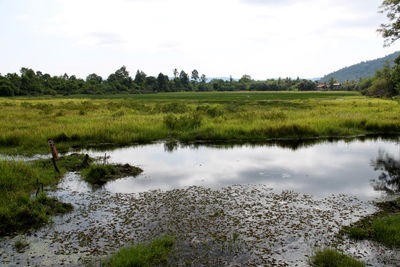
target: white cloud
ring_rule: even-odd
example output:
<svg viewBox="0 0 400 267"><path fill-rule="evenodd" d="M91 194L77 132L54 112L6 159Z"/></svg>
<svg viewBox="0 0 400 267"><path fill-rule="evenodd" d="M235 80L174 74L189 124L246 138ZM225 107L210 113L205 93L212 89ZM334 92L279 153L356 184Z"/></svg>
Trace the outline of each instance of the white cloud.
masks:
<svg viewBox="0 0 400 267"><path fill-rule="evenodd" d="M168 73L175 67L189 71L195 68L209 76L233 76L238 77L245 73L260 79L282 76L301 77L311 77L321 76L338 68L364 60L382 56L399 48L398 44L388 49L382 49L383 39L376 34L376 29L384 19L384 15L377 13L379 4L374 0L286 0L282 1L260 0L205 0L201 1L187 0L62 0L51 1L53 10L45 10L49 0L41 0L42 18L30 17L30 10L19 10L15 16L36 26L25 29L30 32L34 27L37 40L49 38L63 43L63 52L69 57L70 63L58 63L65 66L73 65L74 56L87 57L85 64L79 65L79 70L64 70L75 73L79 71L87 73L98 72L105 76L119 66L126 65L133 73L137 67L154 76L159 72ZM46 58L46 51L34 51ZM90 66L91 61L96 63Z"/></svg>

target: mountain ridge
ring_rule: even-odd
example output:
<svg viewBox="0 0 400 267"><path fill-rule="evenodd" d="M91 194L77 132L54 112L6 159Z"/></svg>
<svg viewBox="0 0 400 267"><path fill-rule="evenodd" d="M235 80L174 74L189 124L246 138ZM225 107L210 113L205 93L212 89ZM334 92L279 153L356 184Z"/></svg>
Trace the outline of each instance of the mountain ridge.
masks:
<svg viewBox="0 0 400 267"><path fill-rule="evenodd" d="M347 80L352 81L350 80L357 81L361 78L366 78L374 76L377 70L382 69L386 61L389 61L392 66L393 60L400 55L400 51L398 51L380 58L361 62L338 70L328 74L324 76L319 80L322 82L328 82L330 78L333 78L340 82L343 82Z"/></svg>

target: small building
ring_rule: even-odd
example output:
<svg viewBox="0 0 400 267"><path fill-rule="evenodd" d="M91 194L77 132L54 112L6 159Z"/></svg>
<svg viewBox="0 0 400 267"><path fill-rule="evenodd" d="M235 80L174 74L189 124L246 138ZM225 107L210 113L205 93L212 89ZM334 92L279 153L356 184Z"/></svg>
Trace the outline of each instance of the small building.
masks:
<svg viewBox="0 0 400 267"><path fill-rule="evenodd" d="M325 84L320 84L318 85L317 86L317 90L322 90L320 91L324 90L327 90L328 86Z"/></svg>
<svg viewBox="0 0 400 267"><path fill-rule="evenodd" d="M338 82L339 83L334 83L333 86L334 88L338 88L341 87L342 84Z"/></svg>

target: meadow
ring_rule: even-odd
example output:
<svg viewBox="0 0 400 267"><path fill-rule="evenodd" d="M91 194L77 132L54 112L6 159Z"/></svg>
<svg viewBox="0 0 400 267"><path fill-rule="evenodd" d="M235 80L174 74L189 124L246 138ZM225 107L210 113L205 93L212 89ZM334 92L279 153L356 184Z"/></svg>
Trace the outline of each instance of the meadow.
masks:
<svg viewBox="0 0 400 267"><path fill-rule="evenodd" d="M301 139L315 137L349 136L367 134L396 134L400 132L400 106L398 101L372 98L367 98L356 92L216 92L194 93L169 93L107 96L99 95L84 98L80 96L27 98L0 98L0 152L8 154L23 154L44 153L48 151L47 138L53 138L61 151L66 150L73 146L83 146L97 144L110 144L118 146L162 140L195 141L260 141L283 138Z"/></svg>

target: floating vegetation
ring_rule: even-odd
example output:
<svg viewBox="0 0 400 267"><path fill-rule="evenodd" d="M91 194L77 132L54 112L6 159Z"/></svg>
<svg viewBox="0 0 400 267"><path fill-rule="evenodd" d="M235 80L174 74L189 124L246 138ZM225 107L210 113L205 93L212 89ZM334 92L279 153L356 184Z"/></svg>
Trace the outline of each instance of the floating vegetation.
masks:
<svg viewBox="0 0 400 267"><path fill-rule="evenodd" d="M171 264L200 266L204 265L221 266L230 264L279 266L294 265L307 266L309 261L308 255L312 255L315 246L322 247L330 246L338 242L336 235L342 226L350 223L372 212L370 206L354 197L343 195L334 195L320 199L291 191L275 192L266 186L258 185L243 185L231 186L217 190L194 186L183 189L176 189L168 191L152 191L135 194L112 194L106 191L83 190L82 186L72 189L71 182L65 181L60 184L55 194L64 200L72 202L77 208L73 213L55 221L55 227L39 229L33 236L25 236L31 245L30 252L9 258L10 241L0 241L0 261L4 263L18 260L21 264L66 263L76 264L91 260L96 255L103 256L131 242L140 243L166 234L176 236L176 251L170 259ZM72 181L81 179L76 173L69 173L64 179ZM42 255L32 260L31 255Z"/></svg>

